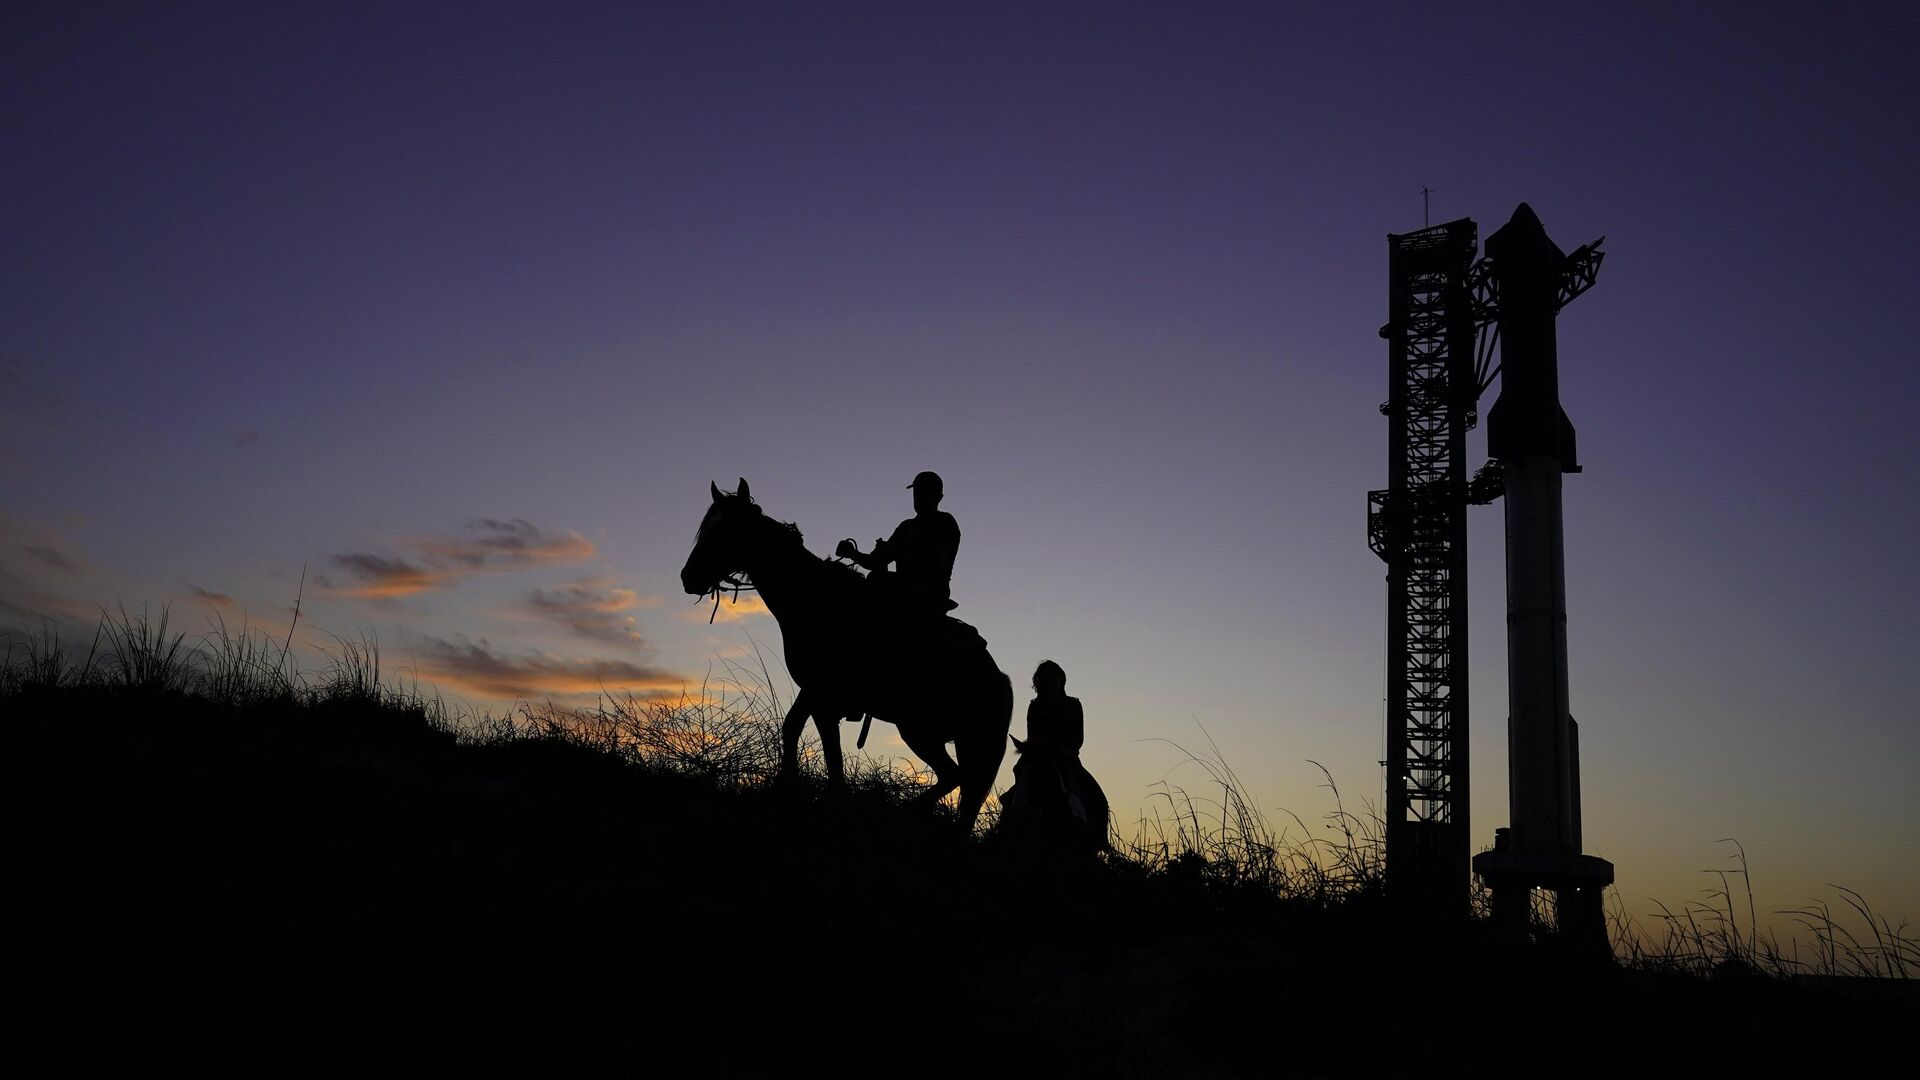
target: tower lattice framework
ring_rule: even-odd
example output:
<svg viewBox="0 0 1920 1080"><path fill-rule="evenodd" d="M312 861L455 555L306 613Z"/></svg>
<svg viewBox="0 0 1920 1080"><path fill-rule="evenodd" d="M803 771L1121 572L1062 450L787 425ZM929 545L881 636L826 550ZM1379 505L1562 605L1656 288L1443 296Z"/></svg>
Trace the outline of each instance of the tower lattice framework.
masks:
<svg viewBox="0 0 1920 1080"><path fill-rule="evenodd" d="M1470 275L1478 247L1477 227L1469 218L1389 237L1390 321L1380 330L1390 347L1390 394L1382 409L1390 424L1389 488L1369 493L1369 543L1388 566L1389 632L1385 830L1388 893L1435 915L1465 909L1469 874L1467 514L1466 433L1473 425L1481 384L1476 369L1476 322Z"/></svg>

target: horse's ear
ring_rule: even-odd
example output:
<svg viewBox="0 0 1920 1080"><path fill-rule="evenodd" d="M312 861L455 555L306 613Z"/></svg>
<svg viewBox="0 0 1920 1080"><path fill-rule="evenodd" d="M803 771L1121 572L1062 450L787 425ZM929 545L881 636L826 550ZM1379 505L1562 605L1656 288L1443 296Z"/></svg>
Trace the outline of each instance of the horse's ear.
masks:
<svg viewBox="0 0 1920 1080"><path fill-rule="evenodd" d="M751 499L751 495L748 483L746 479L743 477L739 479L739 485L736 494L745 498Z"/></svg>
<svg viewBox="0 0 1920 1080"><path fill-rule="evenodd" d="M722 493L715 482L710 481L710 488L713 502L717 503L721 501L722 497Z"/></svg>

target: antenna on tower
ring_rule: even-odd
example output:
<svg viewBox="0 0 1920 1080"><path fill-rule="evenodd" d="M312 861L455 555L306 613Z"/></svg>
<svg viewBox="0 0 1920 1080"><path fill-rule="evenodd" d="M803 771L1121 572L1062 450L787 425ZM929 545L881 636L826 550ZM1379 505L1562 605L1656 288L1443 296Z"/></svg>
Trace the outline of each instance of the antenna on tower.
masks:
<svg viewBox="0 0 1920 1080"><path fill-rule="evenodd" d="M1430 196L1434 189L1423 185L1422 191L1423 201L1423 228L1430 227Z"/></svg>

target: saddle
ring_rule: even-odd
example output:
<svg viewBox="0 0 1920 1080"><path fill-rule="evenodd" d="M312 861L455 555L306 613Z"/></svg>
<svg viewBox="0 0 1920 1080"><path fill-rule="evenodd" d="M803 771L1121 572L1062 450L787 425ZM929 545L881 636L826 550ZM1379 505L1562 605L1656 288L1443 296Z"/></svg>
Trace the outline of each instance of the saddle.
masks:
<svg viewBox="0 0 1920 1080"><path fill-rule="evenodd" d="M912 658L934 656L956 657L987 650L987 642L983 635L971 624L949 615L930 616L922 611L896 613L897 617L886 622L875 639L875 657L890 665L902 664Z"/></svg>
<svg viewBox="0 0 1920 1080"><path fill-rule="evenodd" d="M973 647L984 649L987 643L975 627L950 615L959 605L945 595L932 595L897 574L882 571L870 573L865 578L874 614L890 629L907 638L910 645L923 648L931 646L954 649Z"/></svg>

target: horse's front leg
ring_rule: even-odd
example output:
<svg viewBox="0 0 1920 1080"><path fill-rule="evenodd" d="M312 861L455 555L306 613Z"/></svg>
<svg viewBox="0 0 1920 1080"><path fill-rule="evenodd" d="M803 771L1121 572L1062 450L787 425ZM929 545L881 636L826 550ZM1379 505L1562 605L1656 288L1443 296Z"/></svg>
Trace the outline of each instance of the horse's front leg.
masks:
<svg viewBox="0 0 1920 1080"><path fill-rule="evenodd" d="M811 708L806 692L803 688L796 695L782 725L782 750L779 776L784 779L790 780L798 777L798 744ZM833 760L834 772L838 771L838 747L836 741Z"/></svg>

